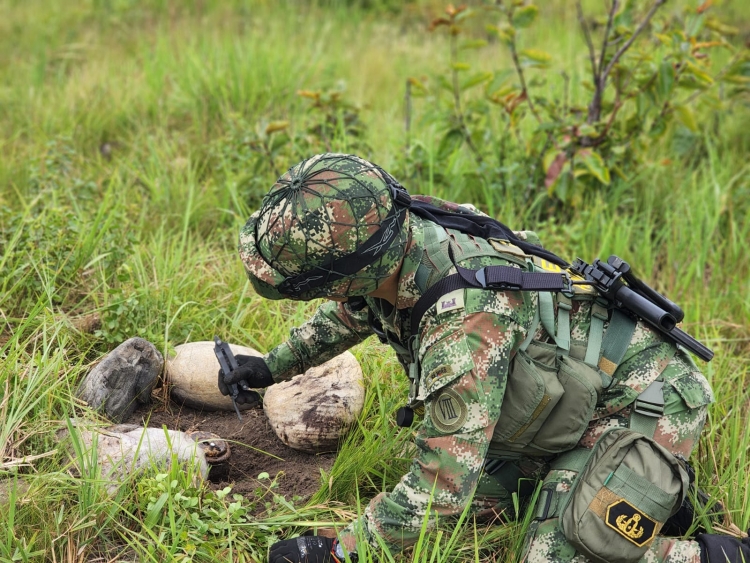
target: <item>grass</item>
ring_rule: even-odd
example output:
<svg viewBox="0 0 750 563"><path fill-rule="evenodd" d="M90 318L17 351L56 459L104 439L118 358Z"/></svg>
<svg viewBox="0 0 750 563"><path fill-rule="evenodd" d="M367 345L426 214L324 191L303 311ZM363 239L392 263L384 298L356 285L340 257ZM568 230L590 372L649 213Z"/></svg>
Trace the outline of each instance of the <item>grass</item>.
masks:
<svg viewBox="0 0 750 563"><path fill-rule="evenodd" d="M390 169L404 164L403 88L407 77L440 73L448 53L446 37L425 32L425 22L439 13L438 4L425 1L407 5L397 15L385 9L354 9L345 3L108 1L75 3L0 0L0 271L0 498L8 498L0 513L0 561L17 561L128 557L145 560L209 559L262 560L269 542L303 527L339 524L361 512L370 496L392 487L409 464L409 433L394 426L395 414L407 390L396 361L382 346L368 342L355 349L369 383L364 413L317 492L307 504L293 507L287 499L235 499L228 490L215 494L194 485L194 476L176 470L130 479L112 499L94 469L81 470L58 446L54 436L69 417L85 414L72 392L95 360L129 336L143 335L165 353L181 342L210 339L214 334L267 351L310 314L314 305L261 301L246 281L235 250L238 230L280 171L293 164L289 156L330 149L355 150ZM603 192L593 193L572 218L535 221L528 200L479 192L463 179L475 168L470 156L458 152L447 167L408 189L479 204L515 228L534 228L548 247L566 257L621 255L686 310L685 329L715 349L717 359L704 367L717 395L695 460L701 486L725 503L739 528L750 526L748 385L750 381L750 242L747 106L716 114L717 124L705 127L699 153L661 165L671 146L656 147L653 166ZM471 522L454 530L425 531L419 547L404 557L427 562L496 560L517 553L526 515L520 511L516 525L487 527ZM529 31L528 44L539 44L569 66L574 95L581 97L586 54L568 1L545 2L540 23ZM360 136L340 127L318 136L309 132L347 109L318 109L297 90L342 91L344 100L359 108ZM287 120L296 144L270 159L253 152L269 122ZM416 120L410 135L434 157L438 145L432 124ZM720 12L747 34L750 10L728 2ZM509 64L501 49L490 44L477 59L481 67L493 69ZM250 504L270 501L267 517L257 520L243 518ZM414 114L423 116L427 102L417 101ZM371 553L382 560L393 560L389 553Z"/></svg>

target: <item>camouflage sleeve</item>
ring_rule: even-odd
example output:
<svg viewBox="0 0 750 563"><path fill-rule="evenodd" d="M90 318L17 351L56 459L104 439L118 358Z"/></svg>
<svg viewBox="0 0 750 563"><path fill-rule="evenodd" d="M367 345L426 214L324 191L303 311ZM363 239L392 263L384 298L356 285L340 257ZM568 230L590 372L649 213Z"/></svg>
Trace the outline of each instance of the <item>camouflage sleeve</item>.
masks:
<svg viewBox="0 0 750 563"><path fill-rule="evenodd" d="M417 454L410 469L390 493L381 493L370 502L363 515L338 535L347 549L355 549L356 537L364 537L371 546L378 548L378 535L394 554L417 541L426 518L429 526L434 526L438 518L458 516L470 501L475 489L500 410L511 359L525 336L528 324L514 315L477 312L466 314L462 309L440 318L434 330L425 328L420 349L421 374L427 395L425 399L425 417L416 435ZM507 297L510 293L484 292Z"/></svg>
<svg viewBox="0 0 750 563"><path fill-rule="evenodd" d="M336 356L362 341L372 334L367 319L367 309L354 313L343 303L327 301L318 308L313 317L302 325L291 330L289 339L270 351L264 358L276 382L287 380L313 366L318 365Z"/></svg>

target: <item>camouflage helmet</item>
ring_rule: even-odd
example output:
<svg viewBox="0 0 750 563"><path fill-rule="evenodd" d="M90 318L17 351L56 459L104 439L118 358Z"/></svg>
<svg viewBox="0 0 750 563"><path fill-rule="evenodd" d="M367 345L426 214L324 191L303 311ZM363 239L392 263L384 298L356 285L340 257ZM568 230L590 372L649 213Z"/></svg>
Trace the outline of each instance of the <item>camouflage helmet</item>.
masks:
<svg viewBox="0 0 750 563"><path fill-rule="evenodd" d="M257 292L266 298L307 300L322 297L348 297L370 293L397 270L403 258L407 241L409 196L395 180L378 166L353 155L326 153L302 161L280 177L262 201L260 209L252 215L240 233L239 252L250 280Z"/></svg>

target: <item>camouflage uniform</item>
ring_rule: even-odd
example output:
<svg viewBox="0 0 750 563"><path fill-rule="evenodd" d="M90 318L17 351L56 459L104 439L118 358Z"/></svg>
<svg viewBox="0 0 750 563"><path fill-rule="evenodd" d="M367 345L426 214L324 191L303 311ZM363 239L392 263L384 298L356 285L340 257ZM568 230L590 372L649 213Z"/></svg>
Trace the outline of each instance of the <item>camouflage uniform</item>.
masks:
<svg viewBox="0 0 750 563"><path fill-rule="evenodd" d="M382 493L371 500L362 517L346 528L339 537L348 549L354 549L358 531L377 549L377 534L393 553L416 542L429 505L429 523L434 525L438 517L458 516L470 501L472 513L511 509L511 494L520 475L532 481L556 478L562 488L575 476L550 472L547 463L553 456L522 456L504 451L503 431L495 426L501 414L511 362L532 326L539 293L464 289L444 297L426 313L420 326L418 351L419 378L413 396L424 403L424 418L415 436L418 453L409 471L390 493ZM489 265L517 265L512 256L486 250L486 244L462 233L443 229L445 243L439 252L427 253L425 237L435 234L435 226L410 213L404 227L408 234L398 282L398 296L394 307L383 300L365 296L366 308L356 313L345 303L326 302L305 325L292 330L289 340L268 353L266 361L276 382L285 380L346 350L372 334L368 311L381 323L402 364L408 368L411 359L402 344L411 338L410 312L419 298L437 279L420 279L420 265L434 265L449 258L446 251L450 245L456 264L474 269ZM602 394L592 421L578 444L589 449L605 428L628 425L629 405L659 375L664 382L665 408L654 439L674 453L689 457L704 424L707 404L713 399L709 385L690 359L655 331L640 323L614 376L613 384ZM525 552L526 561L583 561L558 530L555 519L533 522ZM696 542L656 538L644 561L700 561ZM590 301L574 301L570 312L571 346L585 346L588 337L592 305ZM489 455L507 463L491 476L482 472ZM534 341L551 341L542 325L536 328ZM462 212L470 212L434 198L429 201ZM249 253L247 238L240 245L241 253Z"/></svg>

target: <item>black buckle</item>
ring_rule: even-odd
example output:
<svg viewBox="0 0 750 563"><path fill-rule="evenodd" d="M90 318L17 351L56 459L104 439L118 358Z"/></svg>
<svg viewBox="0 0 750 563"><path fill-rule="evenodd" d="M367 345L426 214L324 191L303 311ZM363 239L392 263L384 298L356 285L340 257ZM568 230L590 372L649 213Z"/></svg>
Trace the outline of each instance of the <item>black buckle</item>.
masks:
<svg viewBox="0 0 750 563"><path fill-rule="evenodd" d="M484 466L484 473L489 475L493 475L495 473L502 467L506 464L507 460L493 459L486 459Z"/></svg>
<svg viewBox="0 0 750 563"><path fill-rule="evenodd" d="M408 209L411 205L412 199L410 195L403 187L398 184L390 184L389 186L391 190L392 196L394 203L400 206Z"/></svg>
<svg viewBox="0 0 750 563"><path fill-rule="evenodd" d="M554 495L554 489L542 488L540 492L539 497L537 500L537 510L534 519L538 521L542 521L548 519L552 502Z"/></svg>
<svg viewBox="0 0 750 563"><path fill-rule="evenodd" d="M569 272L562 271L561 274L563 279L564 287L561 291L564 293L573 294L574 292L574 285L571 277Z"/></svg>
<svg viewBox="0 0 750 563"><path fill-rule="evenodd" d="M519 278L518 282L511 281L507 279L493 282L488 282L487 277L487 267L484 267L476 271L474 277L483 289L517 290L523 290L523 283L522 272L514 268L502 266L489 266L495 268L503 268L514 272Z"/></svg>

